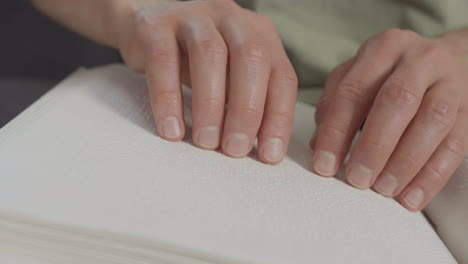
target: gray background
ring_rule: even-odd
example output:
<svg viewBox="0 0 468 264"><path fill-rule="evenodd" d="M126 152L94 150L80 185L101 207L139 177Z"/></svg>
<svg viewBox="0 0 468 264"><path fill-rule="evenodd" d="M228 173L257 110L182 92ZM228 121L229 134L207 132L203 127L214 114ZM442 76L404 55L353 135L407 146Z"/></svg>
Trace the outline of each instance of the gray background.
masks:
<svg viewBox="0 0 468 264"><path fill-rule="evenodd" d="M99 46L73 33L68 31L35 10L28 0L2 0L0 4L0 128L43 94L55 84L81 65L90 66L119 61L118 53L114 50Z"/></svg>

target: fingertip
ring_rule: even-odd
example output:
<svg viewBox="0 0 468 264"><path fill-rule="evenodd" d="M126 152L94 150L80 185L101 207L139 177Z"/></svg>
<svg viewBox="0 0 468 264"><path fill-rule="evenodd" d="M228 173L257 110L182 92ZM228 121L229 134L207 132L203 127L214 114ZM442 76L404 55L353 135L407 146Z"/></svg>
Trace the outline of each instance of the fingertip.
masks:
<svg viewBox="0 0 468 264"><path fill-rule="evenodd" d="M414 208L406 204L404 201L400 200L400 204L407 210L410 212L416 213L417 212L421 211L421 209Z"/></svg>
<svg viewBox="0 0 468 264"><path fill-rule="evenodd" d="M312 161L312 167L314 172L319 175L325 177L331 177L335 176L338 170L337 169L337 159L336 154L333 153L328 151L318 151L314 153Z"/></svg>
<svg viewBox="0 0 468 264"><path fill-rule="evenodd" d="M264 163L272 165L276 165L282 161L286 153L286 144L285 144L283 139L274 137L272 137L260 141L259 144L258 153L260 158Z"/></svg>
<svg viewBox="0 0 468 264"><path fill-rule="evenodd" d="M374 190L383 196L390 198L391 198L398 194L396 192L398 188L399 184L398 182L398 178L392 174L391 174L387 172L379 176L373 186Z"/></svg>
<svg viewBox="0 0 468 264"><path fill-rule="evenodd" d="M377 187L375 186L373 186L372 189L373 190L377 193L384 197L389 198L393 198L397 195L387 193L384 191L383 191Z"/></svg>
<svg viewBox="0 0 468 264"><path fill-rule="evenodd" d="M184 136L185 132L185 128L182 122L175 116L168 116L163 119L161 123L160 136L164 139L168 141L175 142L182 140Z"/></svg>
<svg viewBox="0 0 468 264"><path fill-rule="evenodd" d="M183 140L183 137L177 138L173 138L161 137L165 140L171 142L179 142Z"/></svg>
<svg viewBox="0 0 468 264"><path fill-rule="evenodd" d="M425 192L420 188L416 187L412 187L407 190L400 195L400 199L399 200L402 205L410 211L415 212L420 211L423 207L425 199Z"/></svg>
<svg viewBox="0 0 468 264"><path fill-rule="evenodd" d="M243 133L232 133L227 136L227 137L224 144L223 145L223 150L224 154L230 157L235 158L242 158L248 155L251 151L252 147L251 140L247 134Z"/></svg>
<svg viewBox="0 0 468 264"><path fill-rule="evenodd" d="M349 162L346 166L345 173L346 179L349 184L354 187L361 190L365 190L369 188L372 184L372 182L374 178L374 173L372 169L371 169L367 166L363 164L354 162Z"/></svg>
<svg viewBox="0 0 468 264"><path fill-rule="evenodd" d="M211 151L215 150L219 148L220 142L221 132L218 126L206 126L199 129L198 129L197 133L194 133L193 138L193 140L197 147L207 150L211 150Z"/></svg>

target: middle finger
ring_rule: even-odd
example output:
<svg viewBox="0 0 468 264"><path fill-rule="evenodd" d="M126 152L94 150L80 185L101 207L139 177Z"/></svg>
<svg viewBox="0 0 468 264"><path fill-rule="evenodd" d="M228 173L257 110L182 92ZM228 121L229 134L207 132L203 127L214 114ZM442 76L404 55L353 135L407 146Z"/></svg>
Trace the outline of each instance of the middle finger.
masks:
<svg viewBox="0 0 468 264"><path fill-rule="evenodd" d="M205 149L214 150L219 146L224 115L225 99L226 68L228 57L226 44L215 26L210 20L196 19L190 19L181 26L180 35L189 57L190 78L192 87L193 138L194 143L200 147Z"/></svg>
<svg viewBox="0 0 468 264"><path fill-rule="evenodd" d="M224 18L220 26L220 31L228 45L230 62L229 63L229 97L228 108L225 120L222 143L223 152L231 157L240 158L246 156L252 148L262 120L270 71L271 55L265 42L259 35L247 22L233 15Z"/></svg>

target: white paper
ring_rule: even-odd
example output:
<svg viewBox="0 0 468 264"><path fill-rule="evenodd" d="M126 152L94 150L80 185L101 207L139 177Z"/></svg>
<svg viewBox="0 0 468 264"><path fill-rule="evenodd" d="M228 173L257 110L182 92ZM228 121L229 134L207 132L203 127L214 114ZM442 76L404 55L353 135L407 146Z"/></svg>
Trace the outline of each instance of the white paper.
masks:
<svg viewBox="0 0 468 264"><path fill-rule="evenodd" d="M409 212L396 202L369 191L356 190L338 179L326 179L313 174L308 170L311 154L307 143L314 129L312 108L302 104L297 105L294 131L288 155L282 163L276 166L265 165L255 159L255 155L242 159L231 159L217 152L205 151L192 146L190 140L173 144L156 136L149 108L144 77L118 64L75 74L48 94L0 131L0 213L7 214L17 213L56 225L78 228L139 238L159 244L169 245L180 252L188 251L229 263L332 263L457 263L422 214Z"/></svg>

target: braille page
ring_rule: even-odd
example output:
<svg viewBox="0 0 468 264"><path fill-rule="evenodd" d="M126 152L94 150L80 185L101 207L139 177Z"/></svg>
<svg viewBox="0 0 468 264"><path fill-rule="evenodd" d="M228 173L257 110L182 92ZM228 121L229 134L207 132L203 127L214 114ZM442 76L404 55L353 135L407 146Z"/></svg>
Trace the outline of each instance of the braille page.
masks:
<svg viewBox="0 0 468 264"><path fill-rule="evenodd" d="M313 108L302 104L297 104L294 129L287 158L280 164L272 167L257 160L255 154L242 159L231 159L218 152L204 151L193 146L188 134L185 141L176 143L166 142L156 135L148 101L144 77L119 64L76 73L50 92L0 131L0 216L18 215L74 230L91 230L94 235L114 234L171 246L177 252L190 252L218 260L213 262L270 264L299 263L457 263L422 214L409 212L393 200L382 197L370 191L356 190L339 179L322 178L308 171L311 155L308 142L314 130ZM186 114L189 121L190 104L186 103Z"/></svg>

